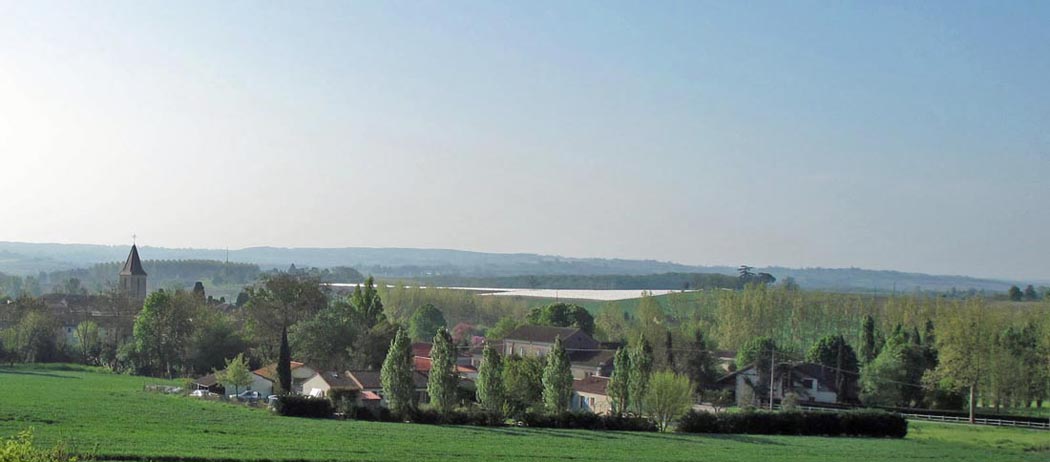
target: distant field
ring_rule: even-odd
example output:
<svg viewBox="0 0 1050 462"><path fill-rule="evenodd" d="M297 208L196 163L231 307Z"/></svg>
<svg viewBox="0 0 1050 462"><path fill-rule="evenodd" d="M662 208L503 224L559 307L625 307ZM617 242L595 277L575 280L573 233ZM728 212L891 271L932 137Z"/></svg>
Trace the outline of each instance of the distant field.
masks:
<svg viewBox="0 0 1050 462"><path fill-rule="evenodd" d="M568 459L591 461L801 461L1044 461L1050 459L1050 432L913 423L908 439L899 440L800 437L732 436L711 436L507 428L494 429L284 418L259 410L228 404L143 392L142 385L159 381L140 377L116 375L76 366L28 366L0 369L0 435L7 436L32 426L40 443L48 444L63 441L86 453L96 449L103 460L178 460L219 461L298 460L304 461L351 460L414 462L458 460L526 461Z"/></svg>

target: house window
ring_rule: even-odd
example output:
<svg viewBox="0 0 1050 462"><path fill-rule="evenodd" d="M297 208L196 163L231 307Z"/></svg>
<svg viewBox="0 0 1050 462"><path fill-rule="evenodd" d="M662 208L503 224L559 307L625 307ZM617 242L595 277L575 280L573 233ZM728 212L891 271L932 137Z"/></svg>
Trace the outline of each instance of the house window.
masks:
<svg viewBox="0 0 1050 462"><path fill-rule="evenodd" d="M814 383L816 383L814 379L802 379L802 384L804 388L812 390L816 388Z"/></svg>

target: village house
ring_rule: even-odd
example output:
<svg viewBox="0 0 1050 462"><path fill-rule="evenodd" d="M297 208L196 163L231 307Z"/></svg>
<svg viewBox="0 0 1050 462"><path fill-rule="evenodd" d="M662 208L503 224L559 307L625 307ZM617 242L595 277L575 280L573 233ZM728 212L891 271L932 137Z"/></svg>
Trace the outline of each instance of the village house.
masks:
<svg viewBox="0 0 1050 462"><path fill-rule="evenodd" d="M356 388L360 394L358 399L362 401L373 400L378 399L381 406L386 407L387 403L383 391L380 371L345 371L346 377L353 381ZM413 378L414 390L416 395L415 398L418 403L424 404L430 401L427 392L427 386L428 380L426 376L419 372L413 372ZM369 403L361 403L366 405Z"/></svg>
<svg viewBox="0 0 1050 462"><path fill-rule="evenodd" d="M556 339L560 338L569 356L574 379L582 379L592 376L608 377L612 372L615 349L602 344L580 329L571 327L566 328L546 326L526 325L518 328L506 335L502 342L503 355L525 355L543 356L550 352Z"/></svg>
<svg viewBox="0 0 1050 462"><path fill-rule="evenodd" d="M605 377L589 376L588 377L573 381L573 391L570 403L570 409L573 411L586 411L598 414L608 414L612 411L611 401L607 393L609 379Z"/></svg>
<svg viewBox="0 0 1050 462"><path fill-rule="evenodd" d="M807 402L814 403L831 404L839 402L840 392L836 385L834 370L815 363L780 363L777 367L778 372L773 384L773 401L781 401L787 394L794 393L802 404ZM750 365L725 376L718 381L718 387L734 391L738 406L755 405L769 401L769 377L760 377L755 365Z"/></svg>

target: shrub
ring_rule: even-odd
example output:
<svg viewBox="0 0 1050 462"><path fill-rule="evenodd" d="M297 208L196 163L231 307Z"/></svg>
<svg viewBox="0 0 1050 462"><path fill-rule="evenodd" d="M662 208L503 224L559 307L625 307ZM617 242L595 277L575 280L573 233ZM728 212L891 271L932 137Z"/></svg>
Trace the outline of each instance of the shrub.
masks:
<svg viewBox="0 0 1050 462"><path fill-rule="evenodd" d="M640 431L649 432L658 430L656 424L649 419L637 417L625 417L606 415L599 415L587 412L566 412L554 414L529 412L523 415L520 420L520 424L527 427L542 428L602 430L629 431Z"/></svg>
<svg viewBox="0 0 1050 462"><path fill-rule="evenodd" d="M73 456L62 446L57 446L51 449L43 449L35 447L33 443L33 436L31 430L21 432L13 438L7 439L0 439L0 462L75 462L79 459Z"/></svg>
<svg viewBox="0 0 1050 462"><path fill-rule="evenodd" d="M505 421L501 414L474 408L469 409L460 409L444 412L440 412L434 409L418 409L405 412L401 420L414 423L434 425L452 425L493 427L505 425Z"/></svg>
<svg viewBox="0 0 1050 462"><path fill-rule="evenodd" d="M746 412L734 414L716 414L692 411L683 416L678 426L678 432L697 433L832 436L857 436L903 438L907 433L907 421L900 415L881 411L863 410L836 413L830 412Z"/></svg>
<svg viewBox="0 0 1050 462"><path fill-rule="evenodd" d="M278 397L274 405L274 410L280 415L294 417L321 418L330 418L333 414L333 406L329 399L295 395L283 395Z"/></svg>

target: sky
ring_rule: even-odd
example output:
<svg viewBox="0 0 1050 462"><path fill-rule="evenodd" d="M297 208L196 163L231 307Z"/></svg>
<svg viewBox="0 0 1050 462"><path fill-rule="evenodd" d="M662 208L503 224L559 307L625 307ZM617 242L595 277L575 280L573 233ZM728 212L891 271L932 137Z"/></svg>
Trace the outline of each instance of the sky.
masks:
<svg viewBox="0 0 1050 462"><path fill-rule="evenodd" d="M170 247L409 247L668 260L690 264L849 267L1050 280L1050 213L1050 2L749 2L522 2L265 2L69 2L0 0L0 241L125 244L136 234L140 244Z"/></svg>

